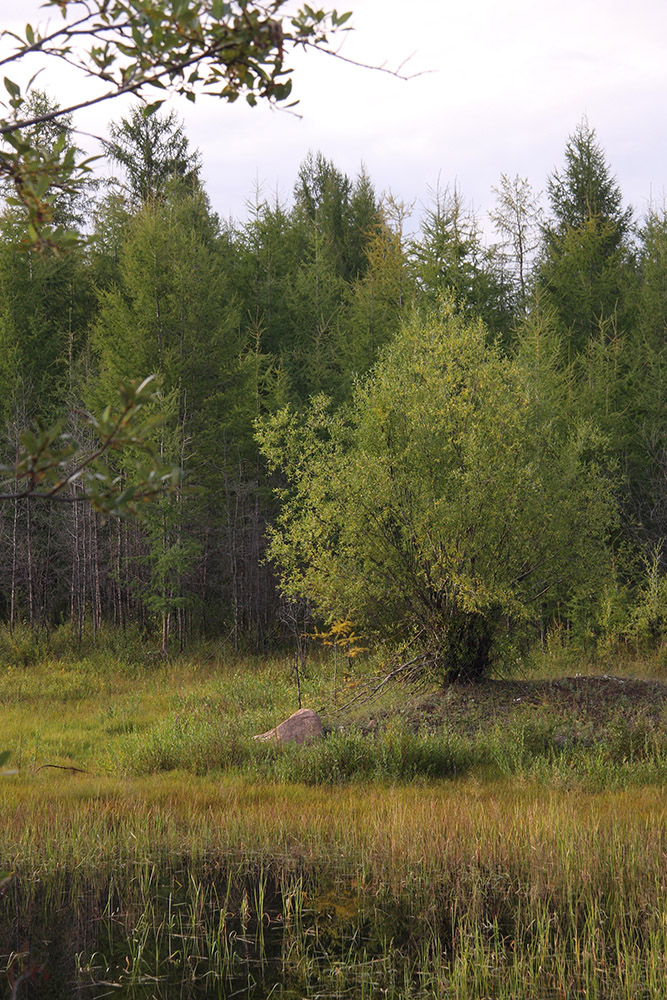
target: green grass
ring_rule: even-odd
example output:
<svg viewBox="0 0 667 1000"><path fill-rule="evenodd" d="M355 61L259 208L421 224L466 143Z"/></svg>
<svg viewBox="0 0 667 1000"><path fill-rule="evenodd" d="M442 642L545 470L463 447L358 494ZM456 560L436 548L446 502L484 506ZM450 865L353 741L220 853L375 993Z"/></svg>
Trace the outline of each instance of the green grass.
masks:
<svg viewBox="0 0 667 1000"><path fill-rule="evenodd" d="M359 664L334 693L331 661L312 658L303 680L304 705L322 710L329 735L309 747L277 746L252 740L296 709L296 695L288 658L237 658L223 650L164 663L134 644L82 649L76 657L64 641L60 652L52 645L26 666L9 658L0 669L4 740L18 773L0 778L0 871L13 873L0 894L0 961L14 975L32 962L49 970L51 996L71 997L73 990L147 1000L152 997L358 997L544 1000L590 997L612 1000L667 998L665 967L667 924L664 859L667 854L667 715L657 668L651 664L640 683L620 664L596 677L589 667L560 678L547 657L524 678L442 691L389 684L380 697L343 712L341 705L365 688L378 664Z"/></svg>
<svg viewBox="0 0 667 1000"><path fill-rule="evenodd" d="M302 681L303 705L321 710L329 736L307 748L254 742L253 736L273 727L298 707L289 658L213 657L162 662L133 648L133 655L122 656L106 647L74 657L49 655L32 666L5 665L0 671L0 702L3 707L3 746L12 751L11 765L27 775L47 766L74 767L102 775L139 776L178 770L200 776L216 771L242 773L247 779L323 783L449 779L473 776L483 780L507 777L561 787L605 788L667 783L667 688L650 678L640 682L626 677L574 676L570 680L545 679L545 667L522 680L492 681L485 685L415 691L405 683L387 687L381 697L344 712L339 706L363 689L378 664L359 665L340 691L334 692L331 661L313 657Z"/></svg>

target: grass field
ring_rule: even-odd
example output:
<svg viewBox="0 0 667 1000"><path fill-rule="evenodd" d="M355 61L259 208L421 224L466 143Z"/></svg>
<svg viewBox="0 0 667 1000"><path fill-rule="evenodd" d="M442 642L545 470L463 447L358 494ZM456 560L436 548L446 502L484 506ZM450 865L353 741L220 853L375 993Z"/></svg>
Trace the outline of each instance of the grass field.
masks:
<svg viewBox="0 0 667 1000"><path fill-rule="evenodd" d="M24 662L9 648L0 676L4 737L15 773L0 778L1 868L10 874L0 898L0 956L10 981L32 973L35 983L18 983L14 995L69 997L79 988L92 997L282 997L632 998L667 997L667 696L657 661L584 665L542 656L523 677L471 688L387 685L379 698L342 711L341 706L365 689L377 664L356 665L354 675L334 678L331 661L313 659L303 681L304 705L322 710L328 736L306 748L262 746L251 739L296 709L295 689L287 658L238 660L208 649L195 659L163 664L136 651L111 648L73 657L71 651L39 650Z"/></svg>

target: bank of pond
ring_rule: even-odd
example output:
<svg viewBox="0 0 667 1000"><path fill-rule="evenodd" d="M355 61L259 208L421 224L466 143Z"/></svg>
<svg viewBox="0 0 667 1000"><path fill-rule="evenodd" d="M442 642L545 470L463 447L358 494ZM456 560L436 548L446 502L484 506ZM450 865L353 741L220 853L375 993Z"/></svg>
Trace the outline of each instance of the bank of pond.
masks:
<svg viewBox="0 0 667 1000"><path fill-rule="evenodd" d="M225 777L197 778L182 773L126 780L44 774L7 780L0 789L3 824L2 853L13 868L0 897L0 955L16 996L164 998L184 997L342 997L573 998L658 998L667 996L667 807L663 789L654 786L593 792L548 788L529 782L463 780L404 785L377 784L317 787Z"/></svg>

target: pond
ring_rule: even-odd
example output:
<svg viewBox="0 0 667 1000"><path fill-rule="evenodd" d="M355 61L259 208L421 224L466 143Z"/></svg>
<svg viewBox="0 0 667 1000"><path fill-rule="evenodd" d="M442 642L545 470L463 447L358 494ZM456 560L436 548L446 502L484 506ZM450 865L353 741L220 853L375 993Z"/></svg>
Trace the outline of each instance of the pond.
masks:
<svg viewBox="0 0 667 1000"><path fill-rule="evenodd" d="M469 876L465 897L445 882L428 886L415 869L400 887L367 880L363 871L278 861L274 866L209 858L139 861L133 870L122 869L81 886L74 872L61 871L47 884L15 881L3 895L0 910L0 952L15 997L157 1000L245 997L249 1000L339 998L429 998L439 997L548 1000L573 997L666 997L664 932L659 913L643 914L640 923L628 912L622 925L609 918L596 891L570 908L555 886L550 897L534 898L513 872L482 865Z"/></svg>

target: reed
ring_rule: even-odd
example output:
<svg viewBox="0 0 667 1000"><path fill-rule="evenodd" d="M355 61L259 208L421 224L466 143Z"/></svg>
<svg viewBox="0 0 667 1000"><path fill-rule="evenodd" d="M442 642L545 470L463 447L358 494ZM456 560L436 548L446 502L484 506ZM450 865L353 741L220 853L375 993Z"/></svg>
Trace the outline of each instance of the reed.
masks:
<svg viewBox="0 0 667 1000"><path fill-rule="evenodd" d="M127 990L143 988L156 976L168 992L175 980L191 983L193 997L204 983L235 984L252 975L256 997L281 983L307 990L325 981L335 997L353 989L366 996L510 996L531 997L595 995L602 997L664 996L666 808L664 796L653 789L631 789L594 795L470 781L442 785L321 788L247 783L240 779L184 781L172 775L148 781L43 781L2 791L4 863L14 869L12 889L3 898L2 926L48 925L55 913L69 917L58 942L62 955L70 955L69 982L114 981Z"/></svg>
<svg viewBox="0 0 667 1000"><path fill-rule="evenodd" d="M0 961L11 975L33 967L50 973L49 996L66 998L80 988L93 997L271 997L508 998L660 998L666 995L667 746L663 712L656 703L580 706L578 684L561 685L567 706L541 695L528 704L510 695L491 717L482 692L450 692L438 716L423 701L408 705L405 688L395 689L364 716L352 717L318 744L303 748L259 745L251 739L294 709L290 672L284 661L120 662L113 650L106 659L45 659L36 666L8 666L0 676L5 735L19 773L0 779L0 872L12 873L0 894ZM325 705L331 679L323 660L306 671L301 692L310 705ZM41 767L45 762L82 767L83 773Z"/></svg>

